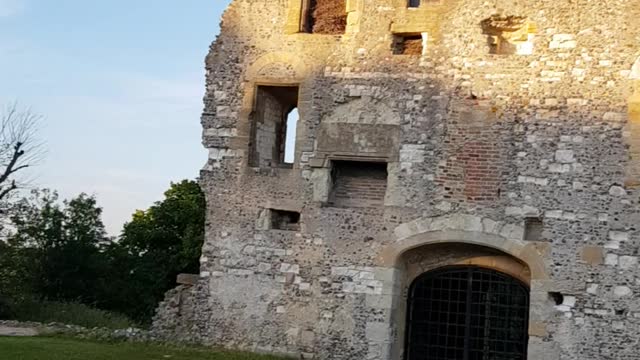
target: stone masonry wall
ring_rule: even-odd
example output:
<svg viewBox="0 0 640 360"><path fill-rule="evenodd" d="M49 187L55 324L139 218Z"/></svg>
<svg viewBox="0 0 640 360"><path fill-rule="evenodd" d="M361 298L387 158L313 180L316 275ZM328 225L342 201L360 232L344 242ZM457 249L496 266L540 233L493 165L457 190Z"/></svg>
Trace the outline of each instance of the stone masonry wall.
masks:
<svg viewBox="0 0 640 360"><path fill-rule="evenodd" d="M186 306L179 317L162 307L153 327L166 336L218 346L320 359L401 360L403 352L407 281L421 263L424 269L464 262L510 271L521 264L517 274L529 282L531 293L529 360L638 359L636 341L640 335L639 194L631 181L637 169L634 128L629 126L629 102L634 88L634 64L640 56L639 0L492 2L473 0L426 1L418 9L408 9L405 0L350 0L346 2L347 28L342 36L299 33L300 0L235 0L224 15L220 34L206 60L207 72L202 144L211 152L200 179L208 201L206 236L198 283L186 291L179 291ZM250 165L251 124L258 85L295 84L300 85L295 163L292 169ZM384 204L372 207L337 207L330 205L332 163L336 161L370 161L387 163L388 175ZM494 55L482 21L498 14L525 17L529 54ZM260 225L266 208L301 213L300 231L277 230ZM393 55L394 34L422 34L424 55ZM541 241L524 240L524 221L532 216L543 221ZM449 243L469 245L453 254ZM549 294L563 294L563 302L557 305Z"/></svg>

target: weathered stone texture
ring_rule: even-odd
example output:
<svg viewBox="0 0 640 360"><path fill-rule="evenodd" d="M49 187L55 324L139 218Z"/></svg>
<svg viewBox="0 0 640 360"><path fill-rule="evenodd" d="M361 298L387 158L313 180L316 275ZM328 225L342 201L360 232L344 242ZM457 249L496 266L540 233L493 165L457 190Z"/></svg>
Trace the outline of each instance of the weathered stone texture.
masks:
<svg viewBox="0 0 640 360"><path fill-rule="evenodd" d="M211 154L200 179L208 201L206 236L199 282L170 292L155 321L155 330L167 337L243 349L321 359L400 360L403 349L407 289L414 275L443 265L468 264L495 268L527 281L531 290L529 360L638 359L636 340L640 336L639 199L638 90L640 46L640 1L529 1L492 3L479 0L424 1L419 9L407 9L405 0L350 0L346 2L347 27L342 36L299 33L301 0L234 0L224 16L220 34L206 60L207 71L203 143ZM258 85L299 85L296 154L293 168L276 167L265 154L254 167L250 162ZM388 174L384 200L357 206L332 206L334 161L386 162ZM265 215L267 209L301 212L299 231L271 229ZM396 34L422 34L423 55L393 55ZM490 34L480 24L498 14L522 17L521 27ZM544 226L537 241L525 241L525 218L540 217ZM514 52L495 52L487 36L500 36L518 49ZM258 127L266 142L272 143L272 129ZM557 305L549 294L563 294L564 301Z"/></svg>

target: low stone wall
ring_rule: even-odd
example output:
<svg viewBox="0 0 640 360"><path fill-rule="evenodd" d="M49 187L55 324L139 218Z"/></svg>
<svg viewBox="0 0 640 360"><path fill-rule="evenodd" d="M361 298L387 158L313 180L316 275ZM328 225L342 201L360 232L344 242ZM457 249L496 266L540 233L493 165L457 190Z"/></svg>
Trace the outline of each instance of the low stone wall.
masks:
<svg viewBox="0 0 640 360"><path fill-rule="evenodd" d="M158 341L157 337L153 335L150 331L135 328L119 329L116 330L104 328L87 328L80 326L57 323L47 323L8 321L0 321L0 328L30 329L39 335L61 335L70 336L82 339L107 340L142 342Z"/></svg>

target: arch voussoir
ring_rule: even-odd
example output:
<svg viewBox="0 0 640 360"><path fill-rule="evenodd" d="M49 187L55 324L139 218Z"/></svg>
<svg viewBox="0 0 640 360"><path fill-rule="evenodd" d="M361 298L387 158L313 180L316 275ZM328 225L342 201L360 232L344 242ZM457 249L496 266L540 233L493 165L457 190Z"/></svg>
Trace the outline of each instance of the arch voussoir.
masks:
<svg viewBox="0 0 640 360"><path fill-rule="evenodd" d="M482 246L500 251L513 257L527 264L531 270L533 279L547 279L547 275L542 257L535 244L524 241L524 227L520 225L478 216L465 214L459 214L438 217L422 218L399 225L395 230L395 241L391 244L382 249L378 258L379 265L385 267L393 267L404 252L423 246L446 243L461 243Z"/></svg>

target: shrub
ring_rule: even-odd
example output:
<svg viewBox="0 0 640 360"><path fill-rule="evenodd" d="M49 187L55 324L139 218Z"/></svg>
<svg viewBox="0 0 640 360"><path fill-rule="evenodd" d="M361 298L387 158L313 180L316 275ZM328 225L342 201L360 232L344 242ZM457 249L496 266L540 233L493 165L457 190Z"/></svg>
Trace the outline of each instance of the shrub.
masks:
<svg viewBox="0 0 640 360"><path fill-rule="evenodd" d="M8 299L0 295L0 320L9 319L10 319L12 314L11 307L12 309L11 304Z"/></svg>

